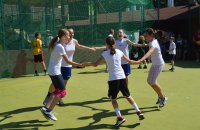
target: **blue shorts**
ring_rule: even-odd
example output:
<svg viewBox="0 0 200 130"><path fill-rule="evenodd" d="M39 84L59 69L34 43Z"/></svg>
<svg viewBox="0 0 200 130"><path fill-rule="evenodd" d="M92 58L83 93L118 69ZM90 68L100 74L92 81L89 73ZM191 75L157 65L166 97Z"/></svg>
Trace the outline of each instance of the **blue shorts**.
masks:
<svg viewBox="0 0 200 130"><path fill-rule="evenodd" d="M64 80L69 80L71 76L71 71L72 67L61 67L61 73L63 77Z"/></svg>
<svg viewBox="0 0 200 130"><path fill-rule="evenodd" d="M122 67L126 76L128 76L131 72L131 68L130 64L123 64Z"/></svg>

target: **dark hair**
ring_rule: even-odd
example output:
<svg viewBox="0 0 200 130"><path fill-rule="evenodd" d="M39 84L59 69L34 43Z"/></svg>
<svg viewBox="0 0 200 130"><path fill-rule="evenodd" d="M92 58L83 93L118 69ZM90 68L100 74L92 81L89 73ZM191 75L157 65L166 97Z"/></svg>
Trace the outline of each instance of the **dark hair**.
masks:
<svg viewBox="0 0 200 130"><path fill-rule="evenodd" d="M146 29L144 33L146 33L151 36L155 37L156 36L156 32L151 28L147 28L149 29Z"/></svg>
<svg viewBox="0 0 200 130"><path fill-rule="evenodd" d="M115 42L115 41L113 37L110 36L106 38L106 43L110 48L111 49L110 54L113 55L116 53L115 46L114 48Z"/></svg>
<svg viewBox="0 0 200 130"><path fill-rule="evenodd" d="M66 35L67 34L67 30L63 29L61 29L58 31L58 35L52 39L48 47L48 50L51 51L55 46L55 45L60 37L61 40L61 37Z"/></svg>
<svg viewBox="0 0 200 130"><path fill-rule="evenodd" d="M41 33L37 32L35 34L35 38L37 38L40 34Z"/></svg>

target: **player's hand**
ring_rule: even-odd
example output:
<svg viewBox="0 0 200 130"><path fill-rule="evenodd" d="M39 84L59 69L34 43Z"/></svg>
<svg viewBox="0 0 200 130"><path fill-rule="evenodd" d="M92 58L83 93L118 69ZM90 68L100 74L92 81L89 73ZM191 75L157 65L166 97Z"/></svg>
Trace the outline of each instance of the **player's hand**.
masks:
<svg viewBox="0 0 200 130"><path fill-rule="evenodd" d="M93 64L90 62L84 62L82 63L84 67L91 66Z"/></svg>
<svg viewBox="0 0 200 130"><path fill-rule="evenodd" d="M137 62L140 64L142 62L143 62L140 58Z"/></svg>
<svg viewBox="0 0 200 130"><path fill-rule="evenodd" d="M77 66L80 68L85 68L85 65L82 63L81 63Z"/></svg>
<svg viewBox="0 0 200 130"><path fill-rule="evenodd" d="M93 47L91 48L90 49L90 50L95 52L97 50L95 49L97 48Z"/></svg>
<svg viewBox="0 0 200 130"><path fill-rule="evenodd" d="M140 61L135 61L135 64L140 64L142 62Z"/></svg>

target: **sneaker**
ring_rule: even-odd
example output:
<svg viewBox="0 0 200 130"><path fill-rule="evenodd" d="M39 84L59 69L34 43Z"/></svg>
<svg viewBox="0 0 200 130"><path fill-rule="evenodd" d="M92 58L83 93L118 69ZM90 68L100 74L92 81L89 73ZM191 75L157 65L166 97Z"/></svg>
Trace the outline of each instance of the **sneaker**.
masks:
<svg viewBox="0 0 200 130"><path fill-rule="evenodd" d="M165 106L166 102L168 99L169 98L165 96L163 99L161 97L159 104L160 109L161 108Z"/></svg>
<svg viewBox="0 0 200 130"><path fill-rule="evenodd" d="M58 102L59 107L60 106L64 106L65 105L62 99Z"/></svg>
<svg viewBox="0 0 200 130"><path fill-rule="evenodd" d="M138 111L137 114L139 118L139 120L141 120L145 119L145 118L141 111Z"/></svg>
<svg viewBox="0 0 200 130"><path fill-rule="evenodd" d="M142 66L140 66L136 69L142 69Z"/></svg>
<svg viewBox="0 0 200 130"><path fill-rule="evenodd" d="M147 69L147 68L146 64L143 68L143 69Z"/></svg>
<svg viewBox="0 0 200 130"><path fill-rule="evenodd" d="M43 105L46 106L49 100L50 96L46 96L45 100L43 101Z"/></svg>
<svg viewBox="0 0 200 130"><path fill-rule="evenodd" d="M115 125L117 128L121 126L121 124L122 124L127 120L125 118L121 117L117 117L117 120Z"/></svg>
<svg viewBox="0 0 200 130"><path fill-rule="evenodd" d="M44 109L47 109L43 107L41 108L40 109L40 110L46 119L50 119L54 121L57 121L58 120L54 115L52 111L50 112L48 112Z"/></svg>
<svg viewBox="0 0 200 130"><path fill-rule="evenodd" d="M156 104L159 104L161 99L162 98L158 97Z"/></svg>
<svg viewBox="0 0 200 130"><path fill-rule="evenodd" d="M40 108L44 111L46 111L48 109L45 107Z"/></svg>
<svg viewBox="0 0 200 130"><path fill-rule="evenodd" d="M39 76L38 72L37 74L36 72L34 76Z"/></svg>

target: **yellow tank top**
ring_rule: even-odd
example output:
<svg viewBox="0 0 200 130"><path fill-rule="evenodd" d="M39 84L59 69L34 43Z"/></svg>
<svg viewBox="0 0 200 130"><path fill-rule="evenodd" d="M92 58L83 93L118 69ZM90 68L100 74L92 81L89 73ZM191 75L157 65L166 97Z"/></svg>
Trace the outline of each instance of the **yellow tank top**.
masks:
<svg viewBox="0 0 200 130"><path fill-rule="evenodd" d="M33 42L33 54L35 55L42 54L42 41L39 39L35 39Z"/></svg>

